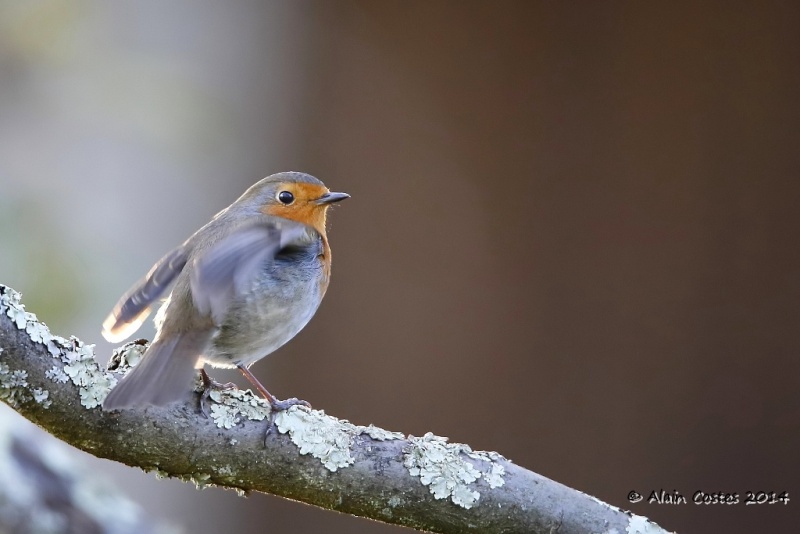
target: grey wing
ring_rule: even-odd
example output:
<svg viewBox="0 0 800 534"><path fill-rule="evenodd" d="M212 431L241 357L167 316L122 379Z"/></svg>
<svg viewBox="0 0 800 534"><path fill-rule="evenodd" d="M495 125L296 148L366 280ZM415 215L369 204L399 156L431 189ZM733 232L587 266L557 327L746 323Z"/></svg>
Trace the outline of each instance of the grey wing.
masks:
<svg viewBox="0 0 800 534"><path fill-rule="evenodd" d="M157 262L146 276L121 298L103 324L103 335L108 341L113 343L120 342L132 335L141 325L149 313L152 305L164 292L182 270L187 262L188 254L187 247L183 245L170 252Z"/></svg>
<svg viewBox="0 0 800 534"><path fill-rule="evenodd" d="M272 260L281 249L298 239L309 229L302 224L271 219L262 220L257 222L244 224L193 260L193 266L190 277L192 297L196 308L203 315L210 315L215 325L221 325L232 302L247 291L267 262Z"/></svg>

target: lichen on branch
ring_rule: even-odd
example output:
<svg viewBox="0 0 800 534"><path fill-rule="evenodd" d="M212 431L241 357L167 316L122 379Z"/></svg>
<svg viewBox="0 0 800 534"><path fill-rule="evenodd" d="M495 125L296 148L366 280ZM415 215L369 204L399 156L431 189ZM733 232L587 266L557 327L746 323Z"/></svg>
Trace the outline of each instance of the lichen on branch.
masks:
<svg viewBox="0 0 800 534"><path fill-rule="evenodd" d="M430 433L418 438L372 426L361 426L298 405L275 416L276 431L264 439L270 406L250 391L214 391L210 419L199 414L197 393L187 390L185 401L170 406L105 412L99 406L119 378L96 364L93 347L73 337L66 339L55 335L21 304L19 293L0 284L0 400L61 439L92 454L142 468L162 476L192 481L200 487L216 485L242 492L261 491L360 516L434 532L578 532L659 533L665 531L647 519L626 512L511 463L497 453L477 451ZM123 370L143 355L144 344L136 341L117 352L118 368Z"/></svg>

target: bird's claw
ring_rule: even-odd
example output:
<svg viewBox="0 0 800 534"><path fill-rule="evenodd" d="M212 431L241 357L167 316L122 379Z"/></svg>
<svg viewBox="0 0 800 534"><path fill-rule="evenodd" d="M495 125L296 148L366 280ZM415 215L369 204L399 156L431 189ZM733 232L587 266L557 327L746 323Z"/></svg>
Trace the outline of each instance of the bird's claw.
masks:
<svg viewBox="0 0 800 534"><path fill-rule="evenodd" d="M311 408L311 404L307 401L296 398L288 398L290 399L280 400L274 399L270 404L271 409L265 436L265 446L266 444L266 440L275 427L275 420L278 413L279 412L285 411L294 406L303 406Z"/></svg>
<svg viewBox="0 0 800 534"><path fill-rule="evenodd" d="M285 400L279 400L275 399L270 405L272 411L284 411L294 406L303 406L311 408L310 402L300 399L296 398L290 398Z"/></svg>
<svg viewBox="0 0 800 534"><path fill-rule="evenodd" d="M209 414L206 408L206 402L212 391L225 391L238 388L234 382L222 383L216 381L209 377L205 370L201 369L201 376L203 383L203 390L200 397L199 402L200 411L204 417L209 418Z"/></svg>

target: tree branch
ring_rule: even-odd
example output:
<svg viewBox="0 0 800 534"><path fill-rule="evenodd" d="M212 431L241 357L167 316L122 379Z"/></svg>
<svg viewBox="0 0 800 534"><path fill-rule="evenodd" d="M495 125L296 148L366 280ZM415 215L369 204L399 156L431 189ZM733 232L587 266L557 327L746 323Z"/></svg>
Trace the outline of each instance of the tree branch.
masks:
<svg viewBox="0 0 800 534"><path fill-rule="evenodd" d="M196 394L187 391L186 400L166 408L152 407L108 413L98 407L117 379L95 363L92 346L51 335L47 327L23 309L17 292L0 284L0 398L25 417L66 442L91 454L198 484L223 486L240 492L261 491L329 509L432 532L516 532L576 534L590 532L666 532L645 518L626 512L511 463L497 453L473 452L470 448L430 434L422 437L406 436L373 427L362 427L299 406L277 415L277 431L264 438L268 405L246 391L214 392L210 420L199 414ZM120 358L131 361L141 354L141 345L129 344Z"/></svg>
<svg viewBox="0 0 800 534"><path fill-rule="evenodd" d="M176 529L156 521L149 512L123 495L106 480L86 468L85 463L66 444L43 435L41 430L30 425L21 424L18 415L2 407L0 411L0 532L7 533L61 533L130 534L139 533L162 534L176 534Z"/></svg>

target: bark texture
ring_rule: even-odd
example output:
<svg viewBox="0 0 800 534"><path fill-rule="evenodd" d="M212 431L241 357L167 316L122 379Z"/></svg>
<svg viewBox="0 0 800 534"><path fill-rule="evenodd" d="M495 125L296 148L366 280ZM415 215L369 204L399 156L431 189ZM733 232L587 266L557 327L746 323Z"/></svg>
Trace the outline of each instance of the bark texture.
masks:
<svg viewBox="0 0 800 534"><path fill-rule="evenodd" d="M191 481L200 486L217 485L243 492L260 491L355 515L432 532L543 533L665 532L653 523L518 466L495 453L473 453L467 446L447 443L433 434L415 438L370 427L358 427L319 412L295 408L279 416L278 429L265 439L265 421L251 420L243 413L207 419L198 412L198 394L189 391L181 402L165 408L152 407L108 413L96 406L114 380L97 367L86 346L74 338L67 340L54 336L31 314L23 311L17 293L0 284L0 398L25 417L62 440L89 453L166 476ZM245 405L259 409L257 401L244 399Z"/></svg>

